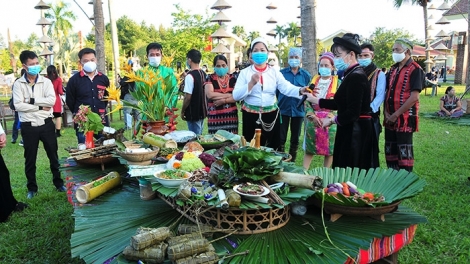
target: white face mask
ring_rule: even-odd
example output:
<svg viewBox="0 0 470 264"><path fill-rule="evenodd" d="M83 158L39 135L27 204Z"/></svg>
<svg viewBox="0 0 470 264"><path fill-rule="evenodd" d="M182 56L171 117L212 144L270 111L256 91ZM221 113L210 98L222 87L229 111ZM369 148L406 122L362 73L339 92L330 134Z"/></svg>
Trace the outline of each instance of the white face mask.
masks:
<svg viewBox="0 0 470 264"><path fill-rule="evenodd" d="M84 71L88 73L94 72L96 70L97 66L97 64L95 62L91 61L87 62L83 65L83 67Z"/></svg>
<svg viewBox="0 0 470 264"><path fill-rule="evenodd" d="M395 63L398 63L404 60L406 56L405 53L407 51L402 52L404 53L392 53L392 58Z"/></svg>
<svg viewBox="0 0 470 264"><path fill-rule="evenodd" d="M160 65L162 57L160 56L156 56L158 57L148 57L149 61L149 64L154 67L158 67Z"/></svg>

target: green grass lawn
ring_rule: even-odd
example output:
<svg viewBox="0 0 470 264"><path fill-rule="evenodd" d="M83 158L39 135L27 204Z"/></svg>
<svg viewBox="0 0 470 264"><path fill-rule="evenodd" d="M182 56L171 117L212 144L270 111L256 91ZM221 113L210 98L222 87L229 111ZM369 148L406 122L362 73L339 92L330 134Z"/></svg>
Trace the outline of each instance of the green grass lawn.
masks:
<svg viewBox="0 0 470 264"><path fill-rule="evenodd" d="M419 225L414 241L400 252L399 259L400 263L470 263L470 219L468 215L470 211L468 191L469 187L470 165L468 155L470 148L470 127L448 124L440 120L420 118L420 131L414 135L415 173L426 180L428 184L424 191L416 197L402 202L428 218L428 223ZM2 153L10 171L13 193L19 201L25 201L31 206L23 212L12 214L8 222L0 224L0 263L85 263L79 259L72 259L70 253L70 238L73 231L74 221L71 215L73 210L64 193L58 193L52 183L52 178L43 146L40 147L37 164L37 176L39 188L38 196L31 200L26 200L26 179L24 173L23 148L18 145L9 143ZM65 128L59 140L59 157L65 157L69 154L63 148L77 145L73 128ZM420 99L420 112L438 111L439 97L430 97L423 94ZM113 127L120 128L124 125L118 115L114 115ZM322 166L323 157L314 157L311 167ZM383 133L380 138L381 154L381 167L385 167L383 152ZM301 166L303 151L299 150L297 165ZM186 129L186 122L179 120L178 129ZM457 94L464 92L464 86L456 86ZM442 85L438 92L441 97L447 85ZM12 139L9 133L8 142Z"/></svg>

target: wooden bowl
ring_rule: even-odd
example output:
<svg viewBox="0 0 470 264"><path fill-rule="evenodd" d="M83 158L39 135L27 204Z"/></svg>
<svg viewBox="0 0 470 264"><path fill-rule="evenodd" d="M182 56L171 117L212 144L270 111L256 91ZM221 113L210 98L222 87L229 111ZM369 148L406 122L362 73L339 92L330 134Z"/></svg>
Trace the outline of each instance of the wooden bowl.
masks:
<svg viewBox="0 0 470 264"><path fill-rule="evenodd" d="M116 151L117 155L121 156L124 159L131 162L141 162L150 160L155 157L158 153L159 152L159 148L158 147L154 147L154 150L149 152L141 153L129 153L120 151Z"/></svg>

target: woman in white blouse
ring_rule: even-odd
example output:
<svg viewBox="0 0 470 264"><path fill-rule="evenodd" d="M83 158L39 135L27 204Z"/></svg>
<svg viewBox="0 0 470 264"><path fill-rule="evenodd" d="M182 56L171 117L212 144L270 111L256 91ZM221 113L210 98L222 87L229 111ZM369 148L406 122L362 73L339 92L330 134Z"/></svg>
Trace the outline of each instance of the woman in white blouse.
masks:
<svg viewBox="0 0 470 264"><path fill-rule="evenodd" d="M257 38L252 41L251 48L251 55L254 64L240 71L235 87L232 93L234 100L238 101L243 100L242 107L241 106L243 123L242 129L244 138L249 141L253 138L256 128L262 128L261 145L269 147L276 150L280 147L279 128L281 123L279 109L277 105L276 91L278 90L287 96L300 98L306 87L297 87L286 80L281 73L268 65L268 52L267 42L262 38Z"/></svg>

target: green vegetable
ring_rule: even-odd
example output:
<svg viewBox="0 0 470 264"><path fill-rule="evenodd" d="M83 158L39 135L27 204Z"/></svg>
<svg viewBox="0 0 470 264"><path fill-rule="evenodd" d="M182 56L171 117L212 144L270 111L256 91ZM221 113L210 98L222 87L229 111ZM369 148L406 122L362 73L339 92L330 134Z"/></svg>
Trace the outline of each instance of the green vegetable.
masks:
<svg viewBox="0 0 470 264"><path fill-rule="evenodd" d="M198 158L196 157L194 158L183 158L183 161L182 159L180 169L186 171L191 172L200 169L205 168L205 167L204 163Z"/></svg>
<svg viewBox="0 0 470 264"><path fill-rule="evenodd" d="M282 168L281 163L282 157L269 152L249 147L245 147L235 150L225 149L223 160L224 166L226 169L230 169L234 171L238 178L247 178L256 181L258 181L270 176L278 174Z"/></svg>

